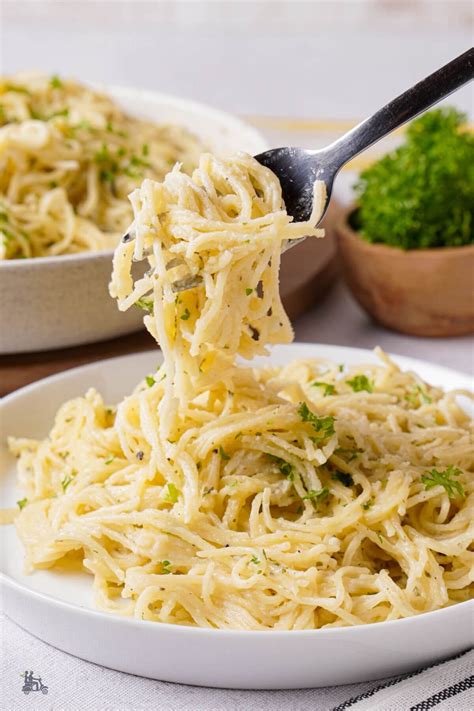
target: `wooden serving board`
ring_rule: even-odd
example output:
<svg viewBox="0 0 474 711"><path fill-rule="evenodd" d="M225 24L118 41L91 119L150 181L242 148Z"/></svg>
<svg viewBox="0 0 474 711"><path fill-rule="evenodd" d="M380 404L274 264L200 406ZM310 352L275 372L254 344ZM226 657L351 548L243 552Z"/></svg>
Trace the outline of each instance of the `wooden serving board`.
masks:
<svg viewBox="0 0 474 711"><path fill-rule="evenodd" d="M284 254L282 259L281 278L281 291L284 305L289 316L293 320L311 308L328 290L334 281L337 273L336 246L333 226L341 213L340 207L334 200L323 222L326 232L325 239L309 239ZM119 338L93 344L70 348L36 353L12 354L0 356L0 394L5 395L34 381L64 370L103 359L156 348L156 344L147 331L144 330Z"/></svg>

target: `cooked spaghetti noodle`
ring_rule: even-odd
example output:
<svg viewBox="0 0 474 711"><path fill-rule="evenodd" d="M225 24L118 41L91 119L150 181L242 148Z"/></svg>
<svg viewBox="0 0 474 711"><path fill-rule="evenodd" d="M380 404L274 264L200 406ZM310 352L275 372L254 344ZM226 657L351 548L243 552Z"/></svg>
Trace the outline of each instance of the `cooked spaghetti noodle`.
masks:
<svg viewBox="0 0 474 711"><path fill-rule="evenodd" d="M392 620L439 608L473 597L474 479L471 423L453 394L428 386L415 373L403 372L379 350L380 364L347 368L324 360L298 362L282 367L253 368L235 360L264 352L265 344L290 341L292 333L278 295L278 260L285 240L313 234L323 190L316 184L314 212L309 223L293 223L285 211L277 178L248 156L240 155L230 162L203 156L191 179L176 167L161 183L147 181L132 196L135 222L116 251L111 289L123 310L137 304L148 312L144 321L161 346L165 362L115 408L108 408L95 390L62 406L47 440L11 439L10 449L19 456L19 479L25 495L17 521L29 569L57 566L64 558L78 560L94 576L98 605L107 610L153 621L218 628L298 630ZM130 272L132 260L148 259L148 274L134 283ZM195 286L185 292L176 291L176 284L191 277Z"/></svg>
<svg viewBox="0 0 474 711"><path fill-rule="evenodd" d="M146 177L161 179L178 160L189 172L197 163L203 145L184 129L173 125L156 125L127 115L107 96L72 81L38 75L19 75L15 77L0 80L0 259L51 256L114 247L133 217L127 195Z"/></svg>

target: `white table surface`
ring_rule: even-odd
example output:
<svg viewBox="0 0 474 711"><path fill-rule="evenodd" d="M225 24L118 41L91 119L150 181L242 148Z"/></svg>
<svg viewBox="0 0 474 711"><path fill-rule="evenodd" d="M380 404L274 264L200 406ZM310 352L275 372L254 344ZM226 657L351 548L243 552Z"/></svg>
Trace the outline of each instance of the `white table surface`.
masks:
<svg viewBox="0 0 474 711"><path fill-rule="evenodd" d="M440 65L465 50L472 42L472 4L468 2L396 3L313 2L249 3L84 2L40 0L36 2L2 2L1 66L4 74L32 68L97 81L146 87L194 98L240 114L294 117L302 130L295 140L308 146L320 143L322 134L314 135L312 126L324 119L352 120L362 118ZM41 643L8 621L3 621L0 649L4 671L0 696L3 709L47 708L52 709L205 709L329 709L351 695L347 688L281 692L250 692L206 690L140 679L97 667L68 656ZM372 348L378 344L388 352L421 358L472 373L474 357L473 338L429 339L404 336L375 325L353 300L340 281L320 304L295 323L297 340ZM29 668L41 672L58 693L37 699L23 697L18 691L19 673ZM449 100L468 112L472 109L472 92L464 88ZM274 143L293 138L284 123L277 122L279 130L267 133ZM350 174L341 175L337 194L344 202L349 199ZM88 691L93 684L95 702Z"/></svg>

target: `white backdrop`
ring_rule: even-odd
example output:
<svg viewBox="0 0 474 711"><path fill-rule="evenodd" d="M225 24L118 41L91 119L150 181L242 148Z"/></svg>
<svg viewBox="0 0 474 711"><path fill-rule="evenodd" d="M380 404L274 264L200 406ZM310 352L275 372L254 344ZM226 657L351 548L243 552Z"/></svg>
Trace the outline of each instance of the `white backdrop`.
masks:
<svg viewBox="0 0 474 711"><path fill-rule="evenodd" d="M2 0L2 71L9 73L26 69L40 69L97 81L131 84L196 98L239 114L360 119L442 64L468 48L472 42L472 3L463 0L395 1L263 1L170 2L133 0ZM469 92L465 88L453 99L465 110L469 109Z"/></svg>

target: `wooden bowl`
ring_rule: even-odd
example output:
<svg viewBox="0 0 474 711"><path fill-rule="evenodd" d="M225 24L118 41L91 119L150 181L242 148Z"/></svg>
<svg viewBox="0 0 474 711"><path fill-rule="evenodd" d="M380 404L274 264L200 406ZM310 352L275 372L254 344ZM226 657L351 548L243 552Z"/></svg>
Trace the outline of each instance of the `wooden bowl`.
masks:
<svg viewBox="0 0 474 711"><path fill-rule="evenodd" d="M381 244L367 243L349 224L348 219L354 208L353 206L336 225L338 246L344 276L356 300L375 320L392 329L412 335L435 337L466 335L474 332L474 246L412 250L406 251Z"/></svg>

